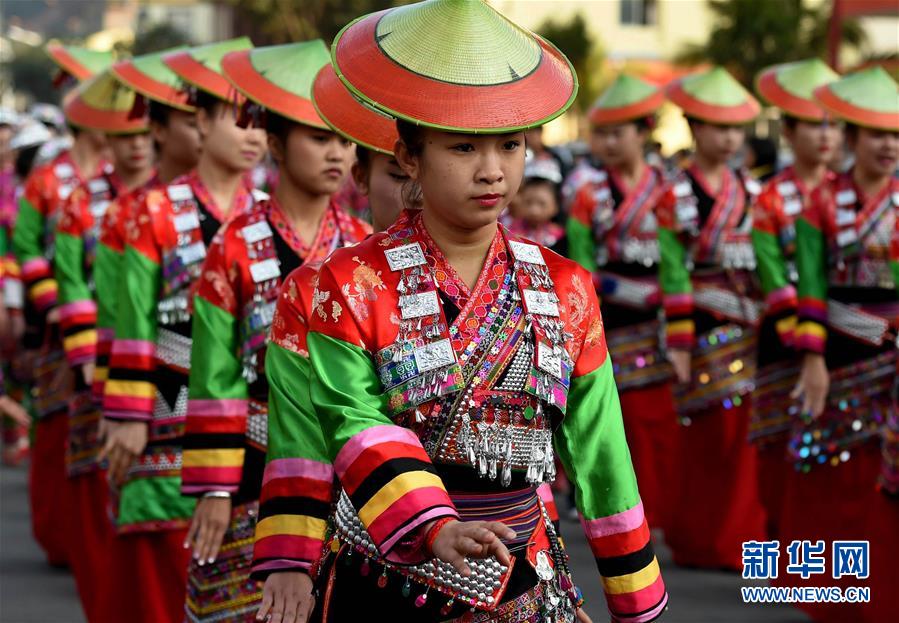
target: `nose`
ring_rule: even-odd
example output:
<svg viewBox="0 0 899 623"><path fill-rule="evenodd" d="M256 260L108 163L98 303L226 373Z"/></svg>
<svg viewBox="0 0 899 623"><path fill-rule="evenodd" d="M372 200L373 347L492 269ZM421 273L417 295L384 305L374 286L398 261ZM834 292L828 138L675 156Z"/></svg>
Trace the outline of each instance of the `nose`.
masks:
<svg viewBox="0 0 899 623"><path fill-rule="evenodd" d="M504 180L504 175L502 165L502 159L500 155L496 150L491 149L485 151L480 159L477 174L477 181L488 184L495 184Z"/></svg>

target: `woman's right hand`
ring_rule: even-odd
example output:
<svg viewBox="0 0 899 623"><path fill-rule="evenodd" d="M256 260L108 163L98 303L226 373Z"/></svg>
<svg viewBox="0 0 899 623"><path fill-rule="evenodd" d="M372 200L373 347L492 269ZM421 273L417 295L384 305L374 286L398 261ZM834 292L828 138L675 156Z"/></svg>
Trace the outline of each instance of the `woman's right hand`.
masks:
<svg viewBox="0 0 899 623"><path fill-rule="evenodd" d="M257 621L264 621L269 617L270 623L306 623L315 603L312 593L313 585L311 578L307 573L298 571L284 571L272 573L265 579L261 604L256 616Z"/></svg>
<svg viewBox="0 0 899 623"><path fill-rule="evenodd" d="M668 349L668 358L672 365L678 382L683 383L689 383L691 379L691 351L683 349Z"/></svg>
<svg viewBox="0 0 899 623"><path fill-rule="evenodd" d="M791 394L792 399L802 399L802 412L811 414L816 419L823 411L827 400L829 389L829 374L824 356L817 353L806 353L803 360L798 382Z"/></svg>
<svg viewBox="0 0 899 623"><path fill-rule="evenodd" d="M500 563L508 567L512 563L509 551L500 539L514 539L516 532L501 522L473 521L457 521L453 520L441 527L432 545L432 552L435 557L450 564L464 577L470 576L471 570L465 562L465 557L482 558L495 556ZM426 534L430 526L425 527Z"/></svg>

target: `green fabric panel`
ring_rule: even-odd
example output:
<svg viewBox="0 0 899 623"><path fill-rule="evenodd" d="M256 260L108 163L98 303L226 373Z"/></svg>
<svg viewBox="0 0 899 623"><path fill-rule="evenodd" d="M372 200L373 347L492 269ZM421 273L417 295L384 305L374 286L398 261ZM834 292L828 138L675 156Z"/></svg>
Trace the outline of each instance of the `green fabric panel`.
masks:
<svg viewBox="0 0 899 623"><path fill-rule="evenodd" d="M238 354L238 323L233 316L202 297L195 296L193 302L191 364L189 383L189 399L248 399L248 387L243 375L243 366Z"/></svg>
<svg viewBox="0 0 899 623"><path fill-rule="evenodd" d="M97 302L97 327L102 328L111 328L115 327L118 297L119 283L123 266L123 254L117 252L102 243L98 243L93 268L93 274L95 286L95 294Z"/></svg>
<svg viewBox="0 0 899 623"><path fill-rule="evenodd" d="M34 258L43 256L44 216L23 196L19 202L19 210L12 240L13 251L20 264Z"/></svg>
<svg viewBox="0 0 899 623"><path fill-rule="evenodd" d="M130 246L125 249L123 261L123 273L119 279L115 333L117 339L143 340L155 343L157 336L157 299L161 284L161 267Z"/></svg>
<svg viewBox="0 0 899 623"><path fill-rule="evenodd" d="M686 250L674 231L664 228L658 228L658 236L660 251L659 282L663 294L680 294L692 292L692 287L690 279L690 274L686 266Z"/></svg>
<svg viewBox="0 0 899 623"><path fill-rule="evenodd" d="M596 246L592 230L575 218L568 218L566 226L567 241L568 247L568 257L576 262L592 273L597 271L598 267L596 261Z"/></svg>
<svg viewBox="0 0 899 623"><path fill-rule="evenodd" d="M318 418L311 405L309 391L311 369L310 360L271 342L267 347L265 365L269 386L268 438L267 461L286 458L303 458L325 463L331 462Z"/></svg>
<svg viewBox="0 0 899 623"><path fill-rule="evenodd" d="M0 227L0 257L5 257L9 250L9 242L6 227Z"/></svg>
<svg viewBox="0 0 899 623"><path fill-rule="evenodd" d="M889 260L890 268L893 276L894 282L895 292L899 298L899 261Z"/></svg>
<svg viewBox="0 0 899 623"><path fill-rule="evenodd" d="M55 241L56 247L54 259L54 269L58 287L58 300L60 304L88 300L92 298L84 268L84 252L82 239L66 233L57 232Z"/></svg>
<svg viewBox="0 0 899 623"><path fill-rule="evenodd" d="M393 425L392 420L387 416L388 402L381 385L371 356L362 348L317 332L309 332L307 342L313 374L310 385L311 402L318 416L324 437L329 446L329 461L333 461L342 447L351 437L368 428L378 425ZM282 381L282 386L290 383Z"/></svg>
<svg viewBox="0 0 899 623"><path fill-rule="evenodd" d="M796 251L797 269L799 277L798 291L799 299L812 298L821 301L826 300L828 288L825 242L824 234L803 218L799 218L796 223Z"/></svg>
<svg viewBox="0 0 899 623"><path fill-rule="evenodd" d="M167 477L139 478L125 484L122 489L119 501L118 516L118 525L122 526L151 521L167 521L179 519L188 519L192 516L196 501L195 499L181 495L181 476L169 476Z"/></svg>
<svg viewBox="0 0 899 623"><path fill-rule="evenodd" d="M637 484L626 439L618 395L613 375L611 357L602 366L585 375L571 380L567 413L554 437L556 450L568 476L575 486L577 508L587 520L606 517L634 507L640 502Z"/></svg>
<svg viewBox="0 0 899 623"><path fill-rule="evenodd" d="M765 296L776 289L788 286L788 277L785 259L778 238L769 232L753 229L751 235L752 242L757 261L757 271L760 278L762 289Z"/></svg>

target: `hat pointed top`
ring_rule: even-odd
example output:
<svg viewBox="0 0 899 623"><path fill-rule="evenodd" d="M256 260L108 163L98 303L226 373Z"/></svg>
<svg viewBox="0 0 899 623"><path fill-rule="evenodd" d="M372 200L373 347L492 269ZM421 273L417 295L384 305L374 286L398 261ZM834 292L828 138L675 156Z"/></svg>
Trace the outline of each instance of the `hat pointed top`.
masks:
<svg viewBox="0 0 899 623"><path fill-rule="evenodd" d="M722 67L716 66L709 70L688 75L671 83L667 89L668 98L683 109L685 115L712 123L737 125L749 122L760 113L760 106L756 99L729 73Z"/></svg>
<svg viewBox="0 0 899 623"><path fill-rule="evenodd" d="M179 46L170 49L140 56L118 62L112 66L112 72L118 79L142 95L153 100L171 107L187 111L194 111L193 107L188 104L187 93L182 89L183 83L180 77L163 62L163 57L187 50L186 46Z"/></svg>
<svg viewBox="0 0 899 623"><path fill-rule="evenodd" d="M813 93L816 88L838 79L839 75L818 58L805 60L772 66L762 71L757 77L756 84L759 94L771 104L780 108L786 113L797 118L820 122L826 113L814 99Z"/></svg>
<svg viewBox="0 0 899 623"><path fill-rule="evenodd" d="M882 67L876 66L871 68L850 74L836 81L817 88L814 93L816 100L831 114L860 126L899 131L899 86Z"/></svg>
<svg viewBox="0 0 899 623"><path fill-rule="evenodd" d="M65 45L57 43L49 43L46 48L47 53L62 71L74 77L79 81L83 81L105 70L112 64L114 57L111 51L97 51L77 46Z"/></svg>
<svg viewBox="0 0 899 623"><path fill-rule="evenodd" d="M64 111L67 121L74 126L114 134L126 134L146 131L148 127L148 120L142 116L135 117L131 113L134 107L135 91L116 79L111 70L107 70L80 84L64 104Z"/></svg>
<svg viewBox="0 0 899 623"><path fill-rule="evenodd" d="M163 58L163 62L170 68L185 82L208 93L225 100L230 99L231 91L231 85L222 73L221 61L224 56L230 52L252 48L252 43L246 36L233 39L209 44L166 55Z"/></svg>
<svg viewBox="0 0 899 623"><path fill-rule="evenodd" d="M665 98L664 93L656 86L632 75L622 73L615 80L600 96L594 103L589 113L590 122L596 125L618 123L649 116L662 105Z"/></svg>

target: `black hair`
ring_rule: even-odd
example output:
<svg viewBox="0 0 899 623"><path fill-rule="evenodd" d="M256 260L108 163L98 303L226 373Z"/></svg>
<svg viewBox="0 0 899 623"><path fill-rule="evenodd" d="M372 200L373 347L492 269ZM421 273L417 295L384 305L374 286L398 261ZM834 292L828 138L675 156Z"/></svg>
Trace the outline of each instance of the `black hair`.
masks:
<svg viewBox="0 0 899 623"><path fill-rule="evenodd" d="M767 138L753 137L747 138L747 146L755 155L755 161L753 166L756 168L763 167L772 167L776 166L778 158L776 145L773 140Z"/></svg>
<svg viewBox="0 0 899 623"><path fill-rule="evenodd" d="M72 136L73 138L77 138L82 132L81 128L70 123L67 123L66 126L68 131ZM45 123L45 126L49 129L53 130L54 126Z"/></svg>
<svg viewBox="0 0 899 623"><path fill-rule="evenodd" d="M39 150L41 145L35 145L19 150L17 154L14 166L17 177L21 180L24 180L31 171L35 158Z"/></svg>
<svg viewBox="0 0 899 623"><path fill-rule="evenodd" d="M215 115L219 105L226 105L229 103L201 89L197 89L194 98L194 105L198 110L203 109L211 118Z"/></svg>
<svg viewBox="0 0 899 623"><path fill-rule="evenodd" d="M287 136L290 132L298 123L294 121L267 109L265 115L264 123L266 132L280 138L285 144Z"/></svg>
<svg viewBox="0 0 899 623"><path fill-rule="evenodd" d="M372 154L371 150L361 145L357 144L356 147L356 157L359 167L365 170L368 170L371 164Z"/></svg>
<svg viewBox="0 0 899 623"><path fill-rule="evenodd" d="M164 127L168 126L170 115L173 109L169 106L151 99L150 98L148 108L148 116L150 121L158 124Z"/></svg>
<svg viewBox="0 0 899 623"><path fill-rule="evenodd" d="M534 177L524 177L519 193L526 189L525 188L536 186L543 186L548 187L551 191L556 203L556 214L552 217L551 221L556 222L560 224L564 224L565 220L562 213L562 203L563 199L561 189L561 185L555 183L551 180L541 177L536 176Z"/></svg>
<svg viewBox="0 0 899 623"><path fill-rule="evenodd" d="M397 119L396 123L399 136L405 145L411 156L419 156L423 152L425 144L424 137L424 130L422 127L400 119Z"/></svg>
<svg viewBox="0 0 899 623"><path fill-rule="evenodd" d="M785 113L782 117L782 122L784 127L792 131L795 130L800 120L800 119L794 116Z"/></svg>
<svg viewBox="0 0 899 623"><path fill-rule="evenodd" d="M846 141L854 141L857 139L860 126L856 124L846 121L844 124L844 134Z"/></svg>

